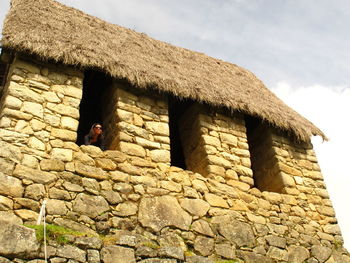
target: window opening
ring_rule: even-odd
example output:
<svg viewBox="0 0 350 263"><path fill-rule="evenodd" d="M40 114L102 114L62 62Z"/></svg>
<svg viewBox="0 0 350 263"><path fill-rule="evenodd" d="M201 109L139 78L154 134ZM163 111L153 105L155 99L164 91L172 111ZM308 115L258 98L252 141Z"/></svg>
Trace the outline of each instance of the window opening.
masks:
<svg viewBox="0 0 350 263"><path fill-rule="evenodd" d="M278 192L279 193L283 192L285 186L283 182L275 152L272 146L272 139L271 128L265 124L259 119L250 116L246 116L245 120L246 122L247 136L249 147L250 154L251 158L251 167L252 165L254 183L255 187L262 191Z"/></svg>
<svg viewBox="0 0 350 263"><path fill-rule="evenodd" d="M186 111L194 102L190 100L180 100L172 96L168 100L169 106L169 118L170 140L171 166L179 167L183 169L187 169L183 148L183 144L181 138L181 131L179 126L179 122L181 118L185 116Z"/></svg>
<svg viewBox="0 0 350 263"><path fill-rule="evenodd" d="M0 60L0 98L2 98L3 91L4 87L6 84L7 77L9 68L9 63L3 62L5 61Z"/></svg>
<svg viewBox="0 0 350 263"><path fill-rule="evenodd" d="M108 127L105 127L105 121L107 113L105 107L108 98L106 95L111 88L112 79L106 75L100 72L92 71L86 71L84 75L83 86L83 94L79 109L80 117L78 129L77 144L80 145L84 144L84 136L89 133L90 128L94 123L98 123L102 124L104 134L108 133Z"/></svg>

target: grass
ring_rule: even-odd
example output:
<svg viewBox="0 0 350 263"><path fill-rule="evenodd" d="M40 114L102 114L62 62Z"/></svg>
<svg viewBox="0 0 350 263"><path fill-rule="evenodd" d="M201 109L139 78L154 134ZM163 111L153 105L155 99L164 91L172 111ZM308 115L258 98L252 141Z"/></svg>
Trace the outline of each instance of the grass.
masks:
<svg viewBox="0 0 350 263"><path fill-rule="evenodd" d="M70 238L69 240L68 236L76 236L74 237L82 236L86 236L86 233L84 233L76 231L60 226L50 224L46 224L46 237L47 241L54 241L58 243L59 244L65 244L70 243ZM37 240L42 243L44 240L44 226L42 225L24 225L29 228L35 229Z"/></svg>

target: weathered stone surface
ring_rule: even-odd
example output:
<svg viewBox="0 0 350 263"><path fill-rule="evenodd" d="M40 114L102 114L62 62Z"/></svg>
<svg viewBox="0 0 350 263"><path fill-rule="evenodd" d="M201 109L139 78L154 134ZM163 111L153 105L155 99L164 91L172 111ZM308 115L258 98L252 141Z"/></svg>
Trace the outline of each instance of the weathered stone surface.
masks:
<svg viewBox="0 0 350 263"><path fill-rule="evenodd" d="M119 216L128 216L135 215L137 213L138 209L137 205L131 202L124 202L126 203L122 203L118 205L117 205L114 211L115 214Z"/></svg>
<svg viewBox="0 0 350 263"><path fill-rule="evenodd" d="M21 181L18 179L10 176L4 175L4 174L0 172L0 194L6 195L7 196L18 197L22 197L24 191L24 187L22 185Z"/></svg>
<svg viewBox="0 0 350 263"><path fill-rule="evenodd" d="M170 163L170 151L166 150L153 150L151 151L150 152L152 161L159 163Z"/></svg>
<svg viewBox="0 0 350 263"><path fill-rule="evenodd" d="M65 165L61 160L49 159L45 159L41 161L40 164L41 169L45 171L63 171L65 169Z"/></svg>
<svg viewBox="0 0 350 263"><path fill-rule="evenodd" d="M226 201L221 197L220 196L209 193L205 193L204 198L205 196L205 200L212 206L217 207L227 208L229 207Z"/></svg>
<svg viewBox="0 0 350 263"><path fill-rule="evenodd" d="M52 215L66 215L68 211L68 209L66 206L64 201L59 200L49 199L48 201L47 199L46 211L47 209L47 214Z"/></svg>
<svg viewBox="0 0 350 263"><path fill-rule="evenodd" d="M101 262L100 258L100 254L98 250L90 249L88 249L87 252L87 262L90 263L99 263Z"/></svg>
<svg viewBox="0 0 350 263"><path fill-rule="evenodd" d="M321 263L325 262L330 257L332 253L332 249L319 245L313 245L311 249L311 255L314 257Z"/></svg>
<svg viewBox="0 0 350 263"><path fill-rule="evenodd" d="M158 135L169 136L169 125L167 123L155 122L146 122L145 125L147 130L152 132L153 134Z"/></svg>
<svg viewBox="0 0 350 263"><path fill-rule="evenodd" d="M21 179L25 179L30 180L37 183L43 184L47 184L53 182L57 179L57 177L51 173L38 170L26 167L21 165L17 165L13 173L14 176Z"/></svg>
<svg viewBox="0 0 350 263"><path fill-rule="evenodd" d="M158 255L161 257L173 258L181 260L184 260L184 251L179 247L163 247L158 251Z"/></svg>
<svg viewBox="0 0 350 263"><path fill-rule="evenodd" d="M273 263L276 261L271 260L271 258L251 252L247 251L238 251L237 256L243 259L245 263Z"/></svg>
<svg viewBox="0 0 350 263"><path fill-rule="evenodd" d="M66 200L70 200L72 199L68 191L59 189L53 187L49 189L49 197L53 199Z"/></svg>
<svg viewBox="0 0 350 263"><path fill-rule="evenodd" d="M288 262L293 263L302 263L311 256L309 252L305 247L299 246L291 246L289 250Z"/></svg>
<svg viewBox="0 0 350 263"><path fill-rule="evenodd" d="M61 247L58 247L57 252L57 256L71 259L75 260L79 262L86 262L86 252L83 250L71 245L65 245Z"/></svg>
<svg viewBox="0 0 350 263"><path fill-rule="evenodd" d="M15 210L15 214L17 215L24 220L29 221L36 221L38 218L39 214L31 210L23 209L17 209L19 210Z"/></svg>
<svg viewBox="0 0 350 263"><path fill-rule="evenodd" d="M206 257L199 256L195 255L196 256L186 256L186 262L189 263L214 263L214 261Z"/></svg>
<svg viewBox="0 0 350 263"><path fill-rule="evenodd" d="M51 152L51 156L53 160L54 159L61 160L61 161L68 162L72 161L73 157L73 151L71 149L57 148L53 148Z"/></svg>
<svg viewBox="0 0 350 263"><path fill-rule="evenodd" d="M12 212L10 212L0 211L0 221L2 222L6 222L10 224L15 224L22 225L23 223L22 219L17 216Z"/></svg>
<svg viewBox="0 0 350 263"><path fill-rule="evenodd" d="M109 210L110 209L108 204L106 200L101 196L90 196L86 194L82 193L80 193L73 202L73 209L74 211L82 214L87 215L93 218Z"/></svg>
<svg viewBox="0 0 350 263"><path fill-rule="evenodd" d="M136 144L124 142L120 142L119 147L120 151L126 154L135 156L144 157L146 156L146 152L144 148L141 146Z"/></svg>
<svg viewBox="0 0 350 263"><path fill-rule="evenodd" d="M116 204L121 202L124 200L121 197L119 193L111 190L107 191L101 191L101 195L111 204Z"/></svg>
<svg viewBox="0 0 350 263"><path fill-rule="evenodd" d="M34 102L41 103L45 100L44 99L39 93L33 91L27 87L23 85L20 85L15 82L11 81L10 84L9 90L9 94L13 96L14 97L21 99L23 101L30 101Z"/></svg>
<svg viewBox="0 0 350 263"><path fill-rule="evenodd" d="M32 256L36 254L39 248L39 244L36 239L35 230L27 228L23 226L11 224L5 221L0 221L0 255L5 256L14 256L19 257L23 256L25 258Z"/></svg>
<svg viewBox="0 0 350 263"><path fill-rule="evenodd" d="M95 167L91 166L83 165L82 163L76 162L75 165L75 169L77 173L87 177L93 178L101 180L106 180L108 177L106 172L105 172L100 168Z"/></svg>
<svg viewBox="0 0 350 263"><path fill-rule="evenodd" d="M172 226L177 227L184 230L188 230L192 220L190 215L182 209L175 198L170 196L160 196L162 197L145 198L141 199L140 203L139 208L138 218L141 224L145 227L149 227L155 231L160 231L163 227L168 226Z"/></svg>
<svg viewBox="0 0 350 263"><path fill-rule="evenodd" d="M195 221L192 225L192 230L204 235L212 237L214 236L214 234L208 222L204 220L201 220L203 219Z"/></svg>
<svg viewBox="0 0 350 263"><path fill-rule="evenodd" d="M216 216L212 218L211 224L218 224L218 231L228 240L232 243L237 244L239 247L244 246L252 247L255 243L255 237L252 229L250 225L246 223L237 220L233 217L229 215L222 216Z"/></svg>
<svg viewBox="0 0 350 263"><path fill-rule="evenodd" d="M195 239L194 244L194 249L199 252L202 256L207 256L211 254L214 248L214 239L201 236L199 236Z"/></svg>
<svg viewBox="0 0 350 263"><path fill-rule="evenodd" d="M225 243L221 244L215 244L215 253L220 256L227 259L231 259L235 258L235 250L233 246L230 244Z"/></svg>
<svg viewBox="0 0 350 263"><path fill-rule="evenodd" d="M101 251L101 258L104 263L114 263L118 262L119 263L136 263L134 252L134 250L130 248L127 248L119 246L106 246L108 247L104 247Z"/></svg>
<svg viewBox="0 0 350 263"><path fill-rule="evenodd" d="M16 198L14 199L15 203L15 207L18 208L18 205L20 206L19 208L23 208L21 207L27 208L33 211L39 211L40 207L40 203L35 201L31 199L25 198Z"/></svg>
<svg viewBox="0 0 350 263"><path fill-rule="evenodd" d="M0 211L12 210L13 208L13 201L10 199L4 196L0 196Z"/></svg>
<svg viewBox="0 0 350 263"><path fill-rule="evenodd" d="M288 255L286 250L271 246L270 245L268 252L267 251L267 256L277 260L284 260L284 261L288 260Z"/></svg>
<svg viewBox="0 0 350 263"><path fill-rule="evenodd" d="M286 246L286 239L281 237L270 235L266 237L265 238L270 246L273 246L281 248L285 248Z"/></svg>
<svg viewBox="0 0 350 263"><path fill-rule="evenodd" d="M79 247L84 249L88 248L93 249L100 249L102 246L102 240L98 237L77 237L75 240L74 244L75 244Z"/></svg>
<svg viewBox="0 0 350 263"><path fill-rule="evenodd" d="M46 190L45 192L45 187L41 184L33 184L28 186L27 185L25 192L25 197L30 198L35 200L39 200L43 198L45 196Z"/></svg>
<svg viewBox="0 0 350 263"><path fill-rule="evenodd" d="M181 199L180 202L181 207L191 214L194 215L201 217L205 215L208 211L210 207L210 205L206 202L204 200L198 199L191 199L185 198L187 199Z"/></svg>
<svg viewBox="0 0 350 263"><path fill-rule="evenodd" d="M116 169L117 166L116 165L112 160L105 158L98 158L97 160L96 158L96 163L97 167L99 167L103 169L108 171L112 171Z"/></svg>

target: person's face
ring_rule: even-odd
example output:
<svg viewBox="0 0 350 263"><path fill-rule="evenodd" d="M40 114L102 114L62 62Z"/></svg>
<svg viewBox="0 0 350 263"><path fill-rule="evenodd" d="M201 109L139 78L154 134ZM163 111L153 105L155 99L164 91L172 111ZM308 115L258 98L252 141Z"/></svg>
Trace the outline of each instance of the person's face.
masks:
<svg viewBox="0 0 350 263"><path fill-rule="evenodd" d="M102 134L102 126L98 124L96 125L95 125L93 129L94 129L94 133L99 135Z"/></svg>

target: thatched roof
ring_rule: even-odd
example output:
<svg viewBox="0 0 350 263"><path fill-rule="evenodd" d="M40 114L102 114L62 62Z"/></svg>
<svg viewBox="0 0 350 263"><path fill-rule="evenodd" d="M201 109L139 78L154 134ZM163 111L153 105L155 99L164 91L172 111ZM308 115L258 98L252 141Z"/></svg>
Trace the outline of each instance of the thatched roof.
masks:
<svg viewBox="0 0 350 263"><path fill-rule="evenodd" d="M236 65L213 58L204 54L177 47L151 38L142 33L138 33L132 30L108 23L73 8L68 7L53 0L12 0L11 8L5 20L1 43L2 47L21 52L31 53L44 59L49 59L69 65L74 65L84 68L97 68L117 78L125 79L135 86L146 89L150 88L172 93L176 96L192 99L208 103L215 106L221 106L261 118L274 126L293 134L301 141L308 141L312 135L319 135L325 138L321 130L286 105L271 92L264 85L254 74Z"/></svg>

